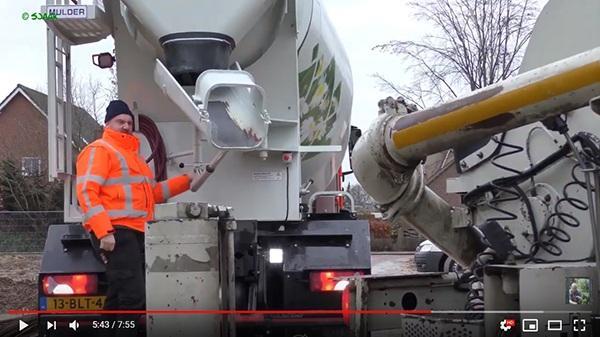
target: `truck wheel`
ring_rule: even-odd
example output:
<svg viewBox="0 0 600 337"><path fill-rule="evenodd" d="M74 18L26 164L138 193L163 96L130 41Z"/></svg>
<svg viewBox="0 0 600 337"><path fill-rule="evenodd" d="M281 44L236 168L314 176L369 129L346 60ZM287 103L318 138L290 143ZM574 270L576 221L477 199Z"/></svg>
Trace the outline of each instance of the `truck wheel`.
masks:
<svg viewBox="0 0 600 337"><path fill-rule="evenodd" d="M457 268L461 268L456 261L449 257L449 256L446 255L441 259L440 264L439 271L444 272L456 272L460 270Z"/></svg>

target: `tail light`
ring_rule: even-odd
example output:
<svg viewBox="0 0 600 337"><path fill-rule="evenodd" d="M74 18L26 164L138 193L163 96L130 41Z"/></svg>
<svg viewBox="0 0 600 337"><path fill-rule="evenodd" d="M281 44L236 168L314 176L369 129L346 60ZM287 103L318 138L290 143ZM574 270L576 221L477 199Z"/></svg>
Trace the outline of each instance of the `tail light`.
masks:
<svg viewBox="0 0 600 337"><path fill-rule="evenodd" d="M350 312L349 314L350 306L350 287L346 287L343 291L342 296L342 311L343 321L346 326L350 326Z"/></svg>
<svg viewBox="0 0 600 337"><path fill-rule="evenodd" d="M47 275L43 277L42 282L43 291L45 295L88 295L97 293L98 287L98 277L94 274L73 274L71 275Z"/></svg>
<svg viewBox="0 0 600 337"><path fill-rule="evenodd" d="M356 274L362 275L364 272L356 271L315 271L310 273L310 290L314 292L323 291L343 291L346 287L348 285L349 281L342 279L341 280L338 278L346 277L350 277Z"/></svg>

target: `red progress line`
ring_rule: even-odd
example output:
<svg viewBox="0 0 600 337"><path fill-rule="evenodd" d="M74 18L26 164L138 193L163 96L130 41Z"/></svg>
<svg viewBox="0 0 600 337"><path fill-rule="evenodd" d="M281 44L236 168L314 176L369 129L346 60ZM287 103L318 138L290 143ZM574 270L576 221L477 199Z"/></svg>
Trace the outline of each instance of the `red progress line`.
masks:
<svg viewBox="0 0 600 337"><path fill-rule="evenodd" d="M379 315L396 315L400 314L427 315L433 312L430 310L9 310L7 314L16 315L62 314L95 314L112 315L138 314L161 315L193 315L197 314L212 315L220 314L221 315L254 315L258 314L267 315L278 315L276 314L288 315L292 314L294 315L303 314L307 315L350 314Z"/></svg>

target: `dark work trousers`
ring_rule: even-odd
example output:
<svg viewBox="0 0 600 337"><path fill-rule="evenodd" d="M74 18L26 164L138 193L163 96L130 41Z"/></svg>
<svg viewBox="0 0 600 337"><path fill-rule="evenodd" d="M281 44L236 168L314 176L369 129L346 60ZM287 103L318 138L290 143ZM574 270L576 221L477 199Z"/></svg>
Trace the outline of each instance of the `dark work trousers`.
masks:
<svg viewBox="0 0 600 337"><path fill-rule="evenodd" d="M98 254L104 254L108 261L106 265L106 274L108 282L108 286L104 310L145 310L145 270L144 233L120 226L115 226L115 248L111 253L99 249L99 240L92 235L92 240ZM145 324L145 320L140 320L140 315L107 315L106 320L136 321L136 329L116 329L111 332L107 331L106 336L125 337L133 337L142 336L145 326L139 326Z"/></svg>

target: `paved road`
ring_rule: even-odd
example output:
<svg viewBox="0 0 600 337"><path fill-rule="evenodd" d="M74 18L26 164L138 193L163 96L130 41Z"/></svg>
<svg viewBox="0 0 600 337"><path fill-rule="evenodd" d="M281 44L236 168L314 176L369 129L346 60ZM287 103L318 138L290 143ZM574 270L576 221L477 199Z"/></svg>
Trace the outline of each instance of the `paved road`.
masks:
<svg viewBox="0 0 600 337"><path fill-rule="evenodd" d="M372 273L374 275L401 275L417 273L414 261L414 252L376 252L371 255Z"/></svg>

